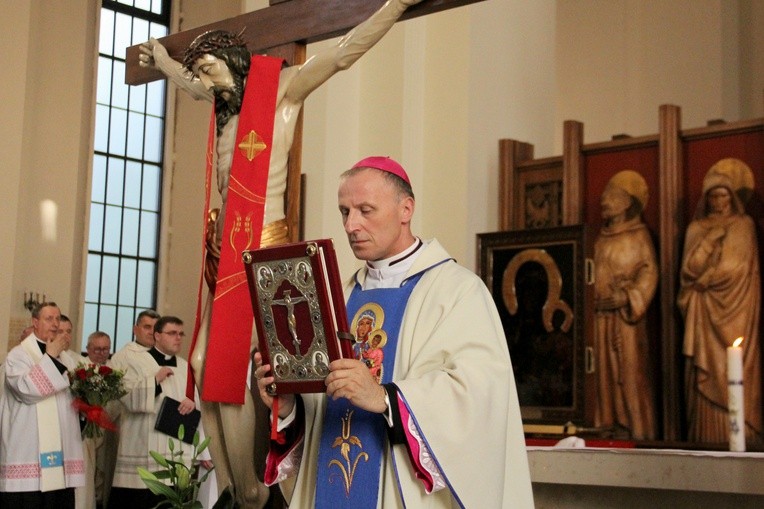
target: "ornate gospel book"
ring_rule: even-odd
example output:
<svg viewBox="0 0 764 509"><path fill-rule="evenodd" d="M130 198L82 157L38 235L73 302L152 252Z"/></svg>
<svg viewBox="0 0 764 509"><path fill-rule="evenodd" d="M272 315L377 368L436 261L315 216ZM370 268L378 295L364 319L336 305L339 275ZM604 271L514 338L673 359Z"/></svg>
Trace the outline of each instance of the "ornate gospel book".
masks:
<svg viewBox="0 0 764 509"><path fill-rule="evenodd" d="M349 332L342 286L332 239L321 239L242 252L242 256L248 281L258 337L259 350L265 364L270 364L275 381L268 389L270 394L325 392L324 379L329 373L328 364L335 359L352 356L352 336Z"/></svg>

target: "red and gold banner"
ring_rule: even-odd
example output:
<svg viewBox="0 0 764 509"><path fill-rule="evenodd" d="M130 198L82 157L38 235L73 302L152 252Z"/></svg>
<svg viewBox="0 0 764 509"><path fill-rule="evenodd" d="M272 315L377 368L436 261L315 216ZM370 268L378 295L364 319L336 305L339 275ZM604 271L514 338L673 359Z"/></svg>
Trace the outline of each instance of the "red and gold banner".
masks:
<svg viewBox="0 0 764 509"><path fill-rule="evenodd" d="M230 174L220 257L206 354L202 400L238 404L244 403L253 319L251 303L241 255L242 251L258 248L262 232L279 76L283 60L270 57L255 55L252 59L241 108Z"/></svg>

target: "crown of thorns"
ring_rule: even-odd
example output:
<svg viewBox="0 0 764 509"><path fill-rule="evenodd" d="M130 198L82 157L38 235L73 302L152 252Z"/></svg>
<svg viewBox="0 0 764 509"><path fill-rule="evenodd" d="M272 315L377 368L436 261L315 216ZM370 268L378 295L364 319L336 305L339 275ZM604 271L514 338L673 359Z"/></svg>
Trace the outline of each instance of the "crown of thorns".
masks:
<svg viewBox="0 0 764 509"><path fill-rule="evenodd" d="M184 53L183 64L190 72L196 60L206 54L209 54L217 50L235 47L241 47L246 49L246 45L242 37L244 30L237 34L228 31L220 30L212 30L203 33L196 37L188 47Z"/></svg>

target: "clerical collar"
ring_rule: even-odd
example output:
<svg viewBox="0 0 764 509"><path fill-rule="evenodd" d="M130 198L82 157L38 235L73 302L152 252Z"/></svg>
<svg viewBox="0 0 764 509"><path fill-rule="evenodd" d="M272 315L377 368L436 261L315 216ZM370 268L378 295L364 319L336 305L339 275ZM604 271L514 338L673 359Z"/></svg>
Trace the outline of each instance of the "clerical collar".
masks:
<svg viewBox="0 0 764 509"><path fill-rule="evenodd" d="M160 366L177 366L175 355L171 356L159 351L156 347L152 347L148 352L156 361Z"/></svg>
<svg viewBox="0 0 764 509"><path fill-rule="evenodd" d="M367 260L367 275L363 285L363 289L388 288L392 288L400 286L409 270L421 252L421 248L424 244L421 239L416 238L413 244L408 248L402 252L392 257L382 260L371 262Z"/></svg>
<svg viewBox="0 0 764 509"><path fill-rule="evenodd" d="M423 242L417 237L412 245L402 252L386 259L375 261L367 261L367 268L374 269L382 270L388 267L390 267L403 262L410 257L423 245Z"/></svg>

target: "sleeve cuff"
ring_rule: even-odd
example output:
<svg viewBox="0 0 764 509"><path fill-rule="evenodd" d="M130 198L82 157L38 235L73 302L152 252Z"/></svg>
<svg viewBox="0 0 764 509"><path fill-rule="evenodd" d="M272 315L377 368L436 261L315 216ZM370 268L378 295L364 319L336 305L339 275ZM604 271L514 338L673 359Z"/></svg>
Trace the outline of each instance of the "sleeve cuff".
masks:
<svg viewBox="0 0 764 509"><path fill-rule="evenodd" d="M386 402L388 405L388 409L385 415L388 425L387 431L389 441L392 445L399 444L406 444L407 441L398 406L398 387L393 383L388 383L382 385L386 392Z"/></svg>

